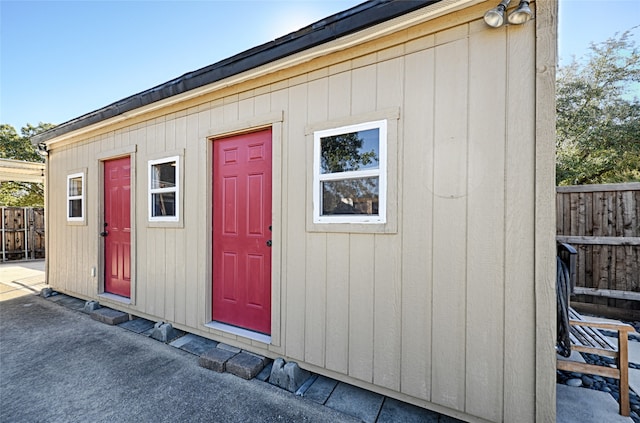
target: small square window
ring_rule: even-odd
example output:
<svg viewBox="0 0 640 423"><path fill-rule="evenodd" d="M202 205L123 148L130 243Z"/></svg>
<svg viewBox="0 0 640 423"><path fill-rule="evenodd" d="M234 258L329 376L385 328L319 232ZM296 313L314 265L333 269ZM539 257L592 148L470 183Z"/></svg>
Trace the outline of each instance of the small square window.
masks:
<svg viewBox="0 0 640 423"><path fill-rule="evenodd" d="M314 132L314 223L386 223L386 142L387 124L385 120Z"/></svg>
<svg viewBox="0 0 640 423"><path fill-rule="evenodd" d="M75 173L67 176L67 221L84 221L84 191L85 193L84 184L84 173Z"/></svg>
<svg viewBox="0 0 640 423"><path fill-rule="evenodd" d="M149 221L179 221L179 213L179 157L171 157L158 160L149 161Z"/></svg>

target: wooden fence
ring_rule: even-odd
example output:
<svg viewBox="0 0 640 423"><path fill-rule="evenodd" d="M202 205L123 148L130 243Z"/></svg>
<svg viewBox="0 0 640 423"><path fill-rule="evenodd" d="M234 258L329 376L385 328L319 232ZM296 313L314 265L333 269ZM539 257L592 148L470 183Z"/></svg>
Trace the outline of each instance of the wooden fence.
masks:
<svg viewBox="0 0 640 423"><path fill-rule="evenodd" d="M575 292L579 296L574 300L590 305L585 307L595 312L610 308L624 309L627 318L632 315L640 315L640 183L626 183L624 184L590 185L558 187L556 199L557 213L557 240L574 245L578 252L577 263L577 276Z"/></svg>
<svg viewBox="0 0 640 423"><path fill-rule="evenodd" d="M44 208L1 207L2 222L0 227L2 239L2 253L1 257L3 262L11 260L23 260L44 258L45 254L45 241Z"/></svg>

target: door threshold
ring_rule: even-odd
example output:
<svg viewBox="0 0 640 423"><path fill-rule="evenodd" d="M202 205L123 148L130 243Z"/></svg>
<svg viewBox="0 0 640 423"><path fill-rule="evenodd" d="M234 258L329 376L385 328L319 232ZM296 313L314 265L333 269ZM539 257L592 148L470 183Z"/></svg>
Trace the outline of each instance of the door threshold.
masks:
<svg viewBox="0 0 640 423"><path fill-rule="evenodd" d="M131 299L127 297L121 296L115 294L107 293L102 293L97 295L99 298L103 298L109 300L116 301L125 304L131 304Z"/></svg>
<svg viewBox="0 0 640 423"><path fill-rule="evenodd" d="M267 344L271 344L271 336L234 326L215 321L210 322L205 324L206 327L222 331L228 333L246 338Z"/></svg>

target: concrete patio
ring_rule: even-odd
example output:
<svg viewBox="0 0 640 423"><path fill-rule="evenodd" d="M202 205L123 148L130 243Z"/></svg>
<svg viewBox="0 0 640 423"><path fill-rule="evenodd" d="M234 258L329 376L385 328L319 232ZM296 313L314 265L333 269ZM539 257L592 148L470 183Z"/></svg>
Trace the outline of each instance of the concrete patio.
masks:
<svg viewBox="0 0 640 423"><path fill-rule="evenodd" d="M177 399L173 396L188 394L189 398L180 401L204 401L211 384L229 389L227 405L214 407L209 411L222 413L233 421L262 421L271 419L289 421L309 420L316 421L414 422L453 422L457 420L321 376L314 381L301 398L256 379L245 381L229 374L218 374L198 367L194 355L201 354L206 342L189 333L167 345L142 336L153 326L143 319L132 320L113 327L102 324L79 312L86 302L63 294L46 300L36 296L46 285L44 279L44 261L0 263L0 313L2 317L2 373L11 372L6 366L21 365L32 376L26 377L18 372L13 374L17 379L3 377L0 386L2 402L0 420L25 421L43 418L48 421L86 421L89 415L95 422L118 417L120 421L130 421L144 413L160 422L179 417L171 405ZM630 418L618 415L618 404L609 393L557 384L557 421L563 423L633 422ZM81 357L55 359L60 353L67 354L82 346L77 344L103 337L102 341L110 344L114 354L121 354L123 359L131 360L132 352L153 349L154 353L135 366L138 377L142 376L140 365L151 375L156 374L158 379L145 382L144 388L154 391L142 396L142 386L133 386L126 370L111 386L101 378L112 372L91 376L90 370L98 364L103 368L109 363L96 363L95 357L87 353L84 362ZM37 341L26 339L21 347L13 343L15 333L9 337L7 326L25 324L29 319L14 315L28 309L30 315L44 313L53 321L33 323L22 332L30 330ZM187 389L187 384L171 377L168 371L177 371L185 365L202 386L193 392ZM89 392L93 392L92 384L102 385L105 407L96 406ZM631 341L629 345L629 362L640 363L640 342ZM630 388L640 394L640 369L630 369ZM256 397L266 395L275 405L265 406L267 414L255 413L255 405L261 403ZM232 409L234 395L247 398L248 413ZM24 389L27 396L50 397L45 400L32 401L16 400L14 394ZM85 338L76 336L65 345L64 336L78 331L85 333ZM28 380L36 386L14 386L17 380ZM114 402L121 402L122 407L132 406L130 410L113 410ZM72 385L88 377L86 389ZM53 349L47 339L54 340L60 352ZM47 375L57 380L48 386ZM68 371L60 368L74 362ZM142 405L133 406L135 397ZM177 390L171 383L178 383L181 387ZM173 364L176 360L182 364L177 367ZM575 353L572 359L582 359ZM114 361L116 370L121 366ZM47 369L54 364L56 369ZM183 406L180 413L186 412Z"/></svg>

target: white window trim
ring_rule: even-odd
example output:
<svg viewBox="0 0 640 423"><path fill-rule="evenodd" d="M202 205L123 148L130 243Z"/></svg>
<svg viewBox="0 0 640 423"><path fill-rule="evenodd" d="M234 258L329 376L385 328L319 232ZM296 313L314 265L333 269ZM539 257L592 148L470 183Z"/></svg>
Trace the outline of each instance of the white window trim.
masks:
<svg viewBox="0 0 640 423"><path fill-rule="evenodd" d="M180 218L180 156L172 156L164 158L148 161L148 218L149 222L178 222ZM152 188L153 174L153 166L155 165L174 162L175 162L175 186L167 188ZM152 216L153 205L153 194L169 193L171 192L175 192L175 216Z"/></svg>
<svg viewBox="0 0 640 423"><path fill-rule="evenodd" d="M327 224L334 223L386 224L387 197L387 121L386 119L322 130L314 132L313 191L313 223ZM379 129L379 144L378 148L379 158L379 169L367 169L356 171L326 174L320 174L321 138L360 131L372 129ZM370 177L377 176L379 185L378 215L340 215L322 216L320 213L322 206L320 187L321 182L325 181L351 179L357 177Z"/></svg>
<svg viewBox="0 0 640 423"><path fill-rule="evenodd" d="M86 205L85 196L86 191L85 182L85 176L84 172L80 172L67 175L66 184L66 208L67 214L66 214L68 222L84 222L85 218L85 203ZM81 195L71 196L69 191L69 187L70 179L81 178ZM81 217L70 217L70 205L69 203L73 200L81 200Z"/></svg>

